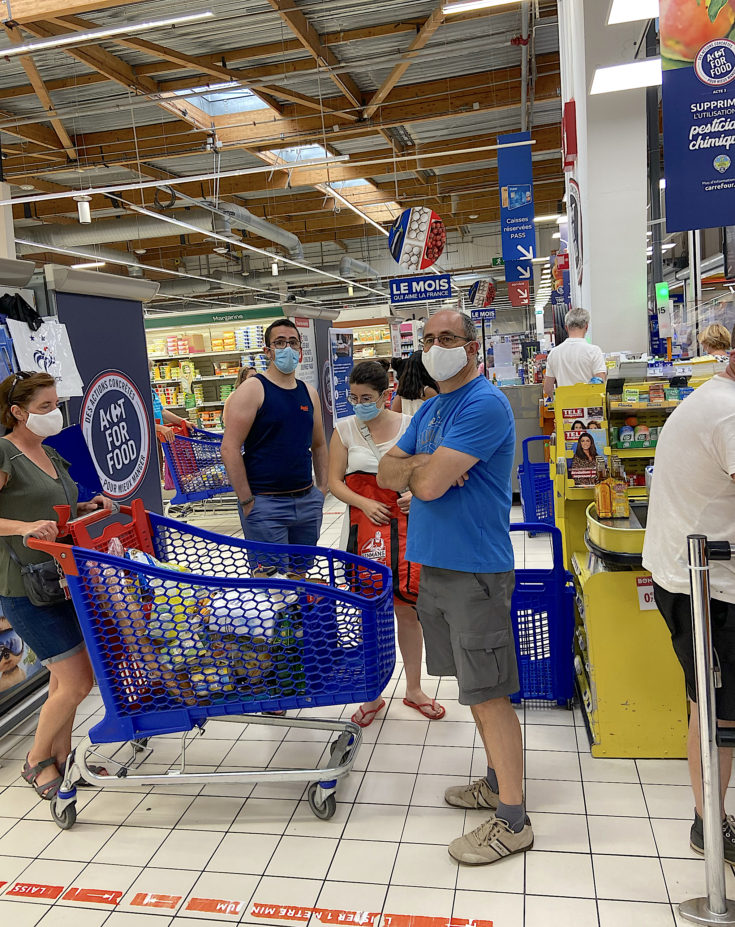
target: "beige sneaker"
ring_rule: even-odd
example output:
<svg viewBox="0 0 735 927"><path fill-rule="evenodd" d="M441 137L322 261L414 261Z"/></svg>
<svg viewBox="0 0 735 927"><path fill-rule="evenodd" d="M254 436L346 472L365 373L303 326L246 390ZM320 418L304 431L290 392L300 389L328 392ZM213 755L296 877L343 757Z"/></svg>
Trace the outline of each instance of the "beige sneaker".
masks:
<svg viewBox="0 0 735 927"><path fill-rule="evenodd" d="M472 831L452 841L448 849L450 856L459 862L472 865L483 865L492 863L511 855L529 850L533 847L534 838L530 820L526 816L524 829L518 833L513 832L503 820L491 818Z"/></svg>
<svg viewBox="0 0 735 927"><path fill-rule="evenodd" d="M445 792L444 798L447 803L454 807L469 809L475 809L482 808L494 810L499 806L499 795L490 788L485 777L467 785L450 787Z"/></svg>

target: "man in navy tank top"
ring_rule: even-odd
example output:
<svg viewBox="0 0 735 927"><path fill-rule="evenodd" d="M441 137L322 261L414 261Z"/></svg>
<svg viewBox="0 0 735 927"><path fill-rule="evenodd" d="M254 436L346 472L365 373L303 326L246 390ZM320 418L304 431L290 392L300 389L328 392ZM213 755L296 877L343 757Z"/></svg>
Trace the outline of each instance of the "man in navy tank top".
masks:
<svg viewBox="0 0 735 927"><path fill-rule="evenodd" d="M297 378L295 373L302 356L300 332L292 321L284 318L274 321L265 332L265 353L271 363L265 373L247 379L235 391L229 403L222 447L222 457L237 498L244 537L249 540L285 545L317 545L321 527L323 503L327 488L328 454L319 398L315 389Z"/></svg>

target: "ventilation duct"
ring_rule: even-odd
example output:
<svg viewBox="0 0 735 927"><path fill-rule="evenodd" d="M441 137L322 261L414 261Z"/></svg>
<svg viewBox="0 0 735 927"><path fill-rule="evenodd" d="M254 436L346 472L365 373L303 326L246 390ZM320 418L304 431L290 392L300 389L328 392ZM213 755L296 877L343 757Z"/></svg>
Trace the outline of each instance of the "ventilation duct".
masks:
<svg viewBox="0 0 735 927"><path fill-rule="evenodd" d="M360 278L368 278L373 279L380 283L381 279L380 274L367 263L355 259L347 255L342 257L339 266L339 276L346 277L351 279Z"/></svg>
<svg viewBox="0 0 735 927"><path fill-rule="evenodd" d="M96 221L87 227L78 224L64 225L47 225L36 228L23 228L19 237L43 245L62 248L103 244L152 238L175 237L182 231L169 222L145 216L128 216L117 219ZM212 218L210 212L203 210L191 210L186 212L185 221L207 233L212 230ZM25 252L39 250L27 245L20 245L20 249Z"/></svg>
<svg viewBox="0 0 735 927"><path fill-rule="evenodd" d="M287 250L292 258L296 260L304 260L303 246L297 236L252 213L245 208L236 204L226 203L215 204L209 201L204 201L204 205L213 212L215 219L215 231L227 237L231 237L231 228L236 228L248 231L282 246Z"/></svg>

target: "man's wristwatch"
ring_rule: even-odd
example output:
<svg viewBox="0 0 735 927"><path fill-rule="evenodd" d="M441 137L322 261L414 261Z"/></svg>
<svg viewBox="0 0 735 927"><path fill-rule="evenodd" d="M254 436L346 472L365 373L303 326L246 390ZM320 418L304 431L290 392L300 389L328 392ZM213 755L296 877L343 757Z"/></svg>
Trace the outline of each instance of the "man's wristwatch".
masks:
<svg viewBox="0 0 735 927"><path fill-rule="evenodd" d="M244 500L239 500L241 507L245 507L249 505L255 501L255 497L256 496L252 495L250 497Z"/></svg>

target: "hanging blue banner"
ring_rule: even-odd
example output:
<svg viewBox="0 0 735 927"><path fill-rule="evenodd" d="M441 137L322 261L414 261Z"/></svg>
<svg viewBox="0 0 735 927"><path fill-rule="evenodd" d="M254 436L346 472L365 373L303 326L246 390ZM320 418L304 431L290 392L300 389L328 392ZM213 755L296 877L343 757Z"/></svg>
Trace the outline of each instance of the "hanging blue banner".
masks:
<svg viewBox="0 0 735 927"><path fill-rule="evenodd" d="M506 282L533 281L533 266L531 261L507 261L505 265L505 276Z"/></svg>
<svg viewBox="0 0 735 927"><path fill-rule="evenodd" d="M389 282L390 288L390 301L392 305L396 305L446 299L451 297L451 274L430 274L425 276L392 278Z"/></svg>
<svg viewBox="0 0 735 927"><path fill-rule="evenodd" d="M735 69L735 43L729 38L735 24L735 12L732 5L722 0L660 0L660 24L663 79L662 94L666 189L666 226L668 232L732 225L735 212Z"/></svg>
<svg viewBox="0 0 735 927"><path fill-rule="evenodd" d="M500 195L501 234L503 261L532 261L536 252L536 237L534 221L534 195L533 190L531 136L529 131L497 136L498 145L516 144L516 147L498 149L498 180ZM520 142L529 142L529 144L517 144ZM508 271L506 265L506 281Z"/></svg>

